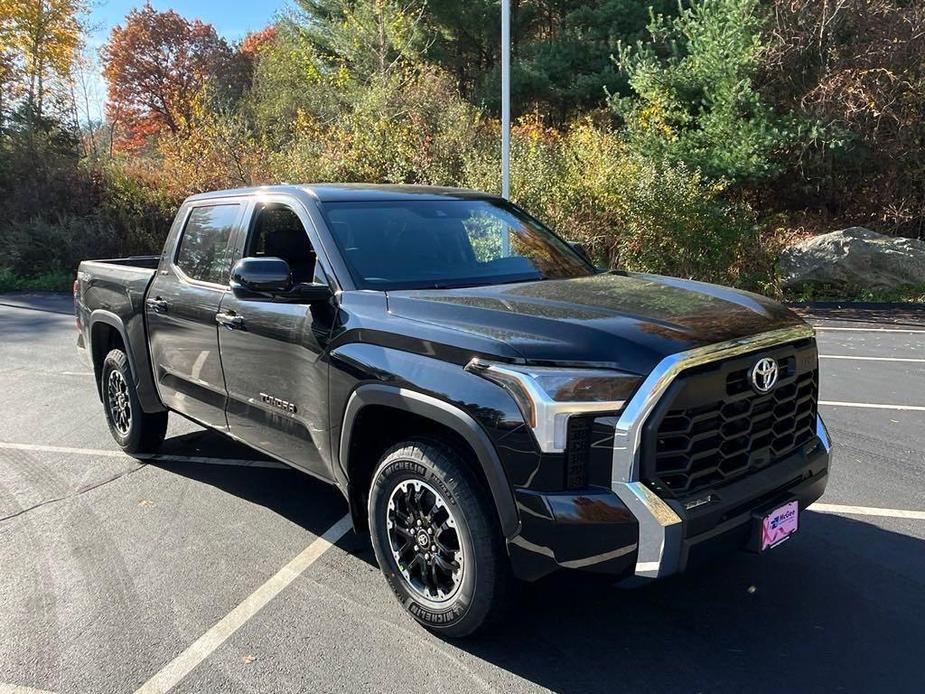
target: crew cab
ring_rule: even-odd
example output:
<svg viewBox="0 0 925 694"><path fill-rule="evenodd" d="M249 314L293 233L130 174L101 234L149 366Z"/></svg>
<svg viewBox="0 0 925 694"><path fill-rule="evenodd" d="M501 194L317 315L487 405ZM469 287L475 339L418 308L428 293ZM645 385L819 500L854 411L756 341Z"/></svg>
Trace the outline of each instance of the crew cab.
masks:
<svg viewBox="0 0 925 694"><path fill-rule="evenodd" d="M154 452L164 439L169 411L179 414L336 486L347 499L356 531L368 532L383 574L405 609L420 623L447 636L466 636L502 613L513 579L532 581L558 570L587 570L639 582L669 576L736 549L768 550L793 537L803 510L824 492L830 460L830 439L817 410L818 360L813 330L788 308L756 294L670 277L596 269L581 250L505 199L472 191L424 187L353 185L286 185L192 195L180 207L160 256L82 262L74 286L80 345L92 366L111 434L127 453Z"/></svg>

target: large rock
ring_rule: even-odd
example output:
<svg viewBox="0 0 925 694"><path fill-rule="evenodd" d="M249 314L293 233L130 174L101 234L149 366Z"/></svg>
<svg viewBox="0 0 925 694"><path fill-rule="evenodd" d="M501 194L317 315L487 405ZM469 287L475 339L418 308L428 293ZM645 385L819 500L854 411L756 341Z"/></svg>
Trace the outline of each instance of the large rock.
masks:
<svg viewBox="0 0 925 694"><path fill-rule="evenodd" d="M906 238L886 236L862 227L854 227L810 238L784 251L780 258L780 267L784 286L791 288L809 284L824 284L839 287L892 288L913 284L925 284L925 242Z"/></svg>

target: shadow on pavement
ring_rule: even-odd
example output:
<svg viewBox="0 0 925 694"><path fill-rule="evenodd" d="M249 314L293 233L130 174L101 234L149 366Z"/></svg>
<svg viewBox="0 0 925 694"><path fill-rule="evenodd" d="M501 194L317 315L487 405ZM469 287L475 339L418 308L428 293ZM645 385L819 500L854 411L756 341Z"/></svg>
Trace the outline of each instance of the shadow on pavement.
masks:
<svg viewBox="0 0 925 694"><path fill-rule="evenodd" d="M155 460L146 462L178 475L207 484L240 498L265 507L316 535L322 534L347 511L346 503L341 493L332 486L294 469L286 467L275 469L235 465L203 464ZM159 450L161 454L184 456L203 456L233 460L271 461L267 457L214 431L202 430L167 439Z"/></svg>
<svg viewBox="0 0 925 694"><path fill-rule="evenodd" d="M219 459L240 460L249 460L265 462L271 462L270 458L251 448L215 431L207 429L199 429L185 434L167 438L158 450L158 454L165 455L190 456L199 456ZM287 466L280 465L281 469L292 470ZM172 413L171 417L181 417Z"/></svg>
<svg viewBox="0 0 925 694"><path fill-rule="evenodd" d="M63 326L71 330L72 345L76 345L78 332L75 326L73 313L65 314L56 311L48 312L0 303L0 333L4 342L14 342L32 343L39 337L43 335L53 335L61 330Z"/></svg>
<svg viewBox="0 0 925 694"><path fill-rule="evenodd" d="M847 518L809 512L799 537L764 558L740 553L694 573L633 590L616 590L577 576L561 576L526 589L509 623L487 638L457 646L539 685L561 692L666 691L698 692L847 691L921 692L925 607L921 578L925 573L925 542Z"/></svg>
<svg viewBox="0 0 925 694"><path fill-rule="evenodd" d="M695 692L859 691L922 692L922 658L925 639L925 541L845 517L806 512L798 537L764 557L739 553L701 570L636 589L616 588L607 577L564 572L532 585L520 584L505 622L483 636L448 644L538 685L560 692L668 691ZM265 507L319 535L347 509L342 497L334 488L297 471L208 465L155 463L172 472L206 483ZM169 440L164 446L178 454L216 456L218 445L227 457L253 457L253 452L216 434L198 432ZM375 567L367 539L350 534L337 544Z"/></svg>
<svg viewBox="0 0 925 694"><path fill-rule="evenodd" d="M68 292L8 292L0 294L0 306L46 313L55 313L72 316L75 314L73 297Z"/></svg>

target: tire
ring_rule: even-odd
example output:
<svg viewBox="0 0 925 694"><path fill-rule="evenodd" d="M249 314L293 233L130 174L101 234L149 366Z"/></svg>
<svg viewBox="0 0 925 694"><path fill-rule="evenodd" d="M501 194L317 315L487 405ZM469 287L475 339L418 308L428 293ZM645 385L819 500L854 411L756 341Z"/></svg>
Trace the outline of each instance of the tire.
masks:
<svg viewBox="0 0 925 694"><path fill-rule="evenodd" d="M435 441L410 440L389 448L380 461L371 484L368 509L372 543L380 568L399 601L410 615L426 628L445 637L454 638L467 636L497 619L503 612L510 583L510 569L498 522L488 494L461 454L453 448Z"/></svg>
<svg viewBox="0 0 925 694"><path fill-rule="evenodd" d="M159 448L165 437L168 419L168 412L147 413L142 410L128 363L126 355L122 350L114 349L107 354L103 362L101 373L101 387L104 409L110 432L117 443L125 452L132 454L154 452Z"/></svg>

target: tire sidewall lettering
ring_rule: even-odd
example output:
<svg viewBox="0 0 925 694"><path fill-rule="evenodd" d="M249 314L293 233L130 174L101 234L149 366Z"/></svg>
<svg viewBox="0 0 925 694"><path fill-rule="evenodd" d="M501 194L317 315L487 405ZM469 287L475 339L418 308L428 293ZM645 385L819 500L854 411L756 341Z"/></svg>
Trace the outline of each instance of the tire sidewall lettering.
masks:
<svg viewBox="0 0 925 694"><path fill-rule="evenodd" d="M391 554L378 537L373 537L373 542L377 543L382 551L383 557L388 564L388 569L384 574L391 589L405 609L417 620L438 627L454 623L463 618L469 610L471 599L470 593L474 588L474 575L476 567L472 566L455 599L444 609L436 610L419 602L405 585L403 579L393 565ZM446 502L458 509L458 505L454 496L442 479L434 474L431 469L415 460L404 458L392 462L382 468L377 475L375 486L380 490L380 501L398 483L409 478L419 478L438 489ZM463 531L470 545L468 525ZM464 517L460 522L465 523Z"/></svg>

